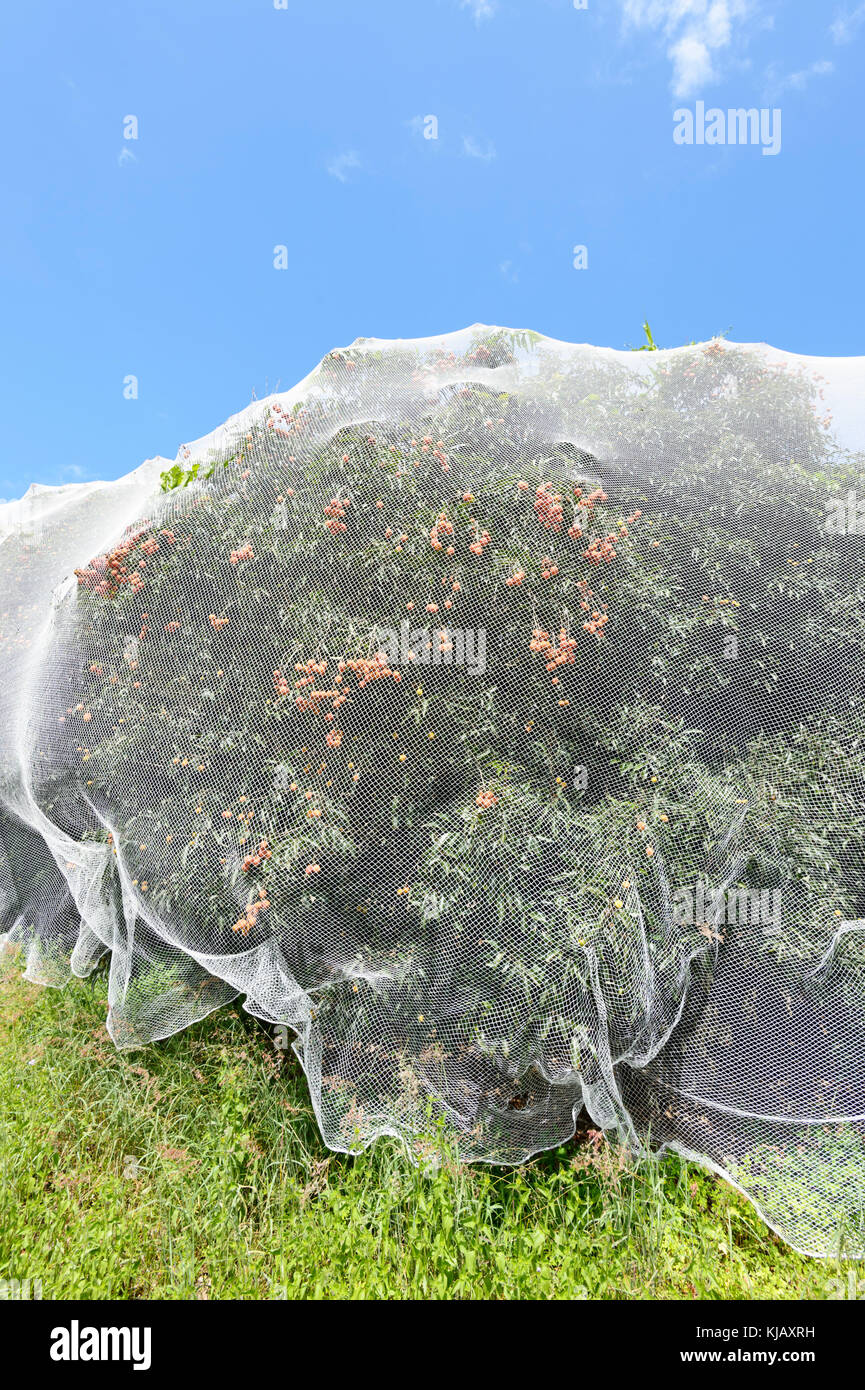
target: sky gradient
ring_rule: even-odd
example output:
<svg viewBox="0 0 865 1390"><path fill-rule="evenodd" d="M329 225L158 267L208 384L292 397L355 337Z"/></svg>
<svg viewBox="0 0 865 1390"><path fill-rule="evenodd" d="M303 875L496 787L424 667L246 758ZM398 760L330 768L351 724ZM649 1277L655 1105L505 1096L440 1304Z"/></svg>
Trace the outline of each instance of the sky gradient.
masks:
<svg viewBox="0 0 865 1390"><path fill-rule="evenodd" d="M6 9L0 50L3 140L0 274L5 326L0 367L6 428L0 497L17 497L31 484L118 477L152 455L170 456L259 395L294 384L328 351L359 336L410 337L443 333L477 321L532 328L558 338L621 347L640 342L644 317L664 347L721 333L802 353L849 356L865 352L862 292L865 4L814 5L808 0L589 0L584 10L569 0L288 0L104 0L82 4L47 2ZM707 107L781 110L782 148L768 157L758 145L676 145L673 112L700 102ZM574 269L576 246L586 247L586 269ZM137 399L123 396L128 377L137 378ZM285 247L285 269L274 268L275 247Z"/></svg>

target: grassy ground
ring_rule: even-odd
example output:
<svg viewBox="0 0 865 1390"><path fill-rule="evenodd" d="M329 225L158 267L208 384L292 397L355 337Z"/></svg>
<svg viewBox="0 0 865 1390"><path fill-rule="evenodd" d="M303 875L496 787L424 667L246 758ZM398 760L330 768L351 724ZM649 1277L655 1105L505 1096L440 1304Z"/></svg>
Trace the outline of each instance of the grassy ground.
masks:
<svg viewBox="0 0 865 1390"><path fill-rule="evenodd" d="M847 1282L848 1266L809 1260L789 1250L764 1227L750 1206L722 1181L674 1157L639 1165L604 1141L585 1137L518 1169L460 1168L446 1162L433 1173L420 1173L388 1139L357 1159L329 1154L318 1137L302 1073L240 1009L225 1010L178 1036L136 1053L117 1054L105 1031L106 993L104 978L55 991L28 985L9 956L0 962L0 1279L41 1279L44 1298L411 1298L796 1299L829 1297L833 1278Z"/></svg>

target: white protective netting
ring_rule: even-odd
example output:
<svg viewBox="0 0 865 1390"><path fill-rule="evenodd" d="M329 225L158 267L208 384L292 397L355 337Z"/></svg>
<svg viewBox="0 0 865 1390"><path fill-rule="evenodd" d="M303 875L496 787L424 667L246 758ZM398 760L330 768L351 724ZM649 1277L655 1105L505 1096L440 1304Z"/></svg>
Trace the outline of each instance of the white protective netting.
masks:
<svg viewBox="0 0 865 1390"><path fill-rule="evenodd" d="M171 1034L240 994L251 1013L292 1030L326 1143L353 1152L388 1132L420 1151L442 1127L465 1159L512 1163L570 1137L579 1108L634 1147L672 1147L728 1175L787 1239L809 1253L865 1253L865 455L865 360L810 359L724 342L632 355L478 326L436 341L363 341L330 356L295 390L256 403L170 465L154 459L118 483L39 489L0 509L0 926L25 951L29 978L57 986L110 954L110 1034L124 1048Z"/></svg>

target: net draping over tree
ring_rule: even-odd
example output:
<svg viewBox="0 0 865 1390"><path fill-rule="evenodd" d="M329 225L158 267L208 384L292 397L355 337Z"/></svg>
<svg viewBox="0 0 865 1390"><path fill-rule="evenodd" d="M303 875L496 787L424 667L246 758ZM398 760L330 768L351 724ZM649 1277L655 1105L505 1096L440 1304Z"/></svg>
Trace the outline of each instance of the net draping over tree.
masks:
<svg viewBox="0 0 865 1390"><path fill-rule="evenodd" d="M28 978L57 986L110 956L109 1033L125 1049L170 1035L240 994L251 1014L292 1030L323 1135L332 1148L354 1152L387 1132L425 1153L443 1131L463 1159L513 1163L570 1137L578 1110L637 1149L671 1147L728 1175L790 1242L810 1253L865 1253L865 360L810 359L722 341L642 355L564 344L528 333L477 327L433 341L362 341L329 355L296 389L256 402L209 438L112 483L36 489L0 510L0 801L0 908L5 939L23 948Z"/></svg>

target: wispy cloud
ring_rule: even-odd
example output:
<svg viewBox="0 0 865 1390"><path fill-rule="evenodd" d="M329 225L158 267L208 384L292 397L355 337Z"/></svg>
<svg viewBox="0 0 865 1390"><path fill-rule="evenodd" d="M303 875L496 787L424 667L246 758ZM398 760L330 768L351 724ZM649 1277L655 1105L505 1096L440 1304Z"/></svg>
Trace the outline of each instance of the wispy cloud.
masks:
<svg viewBox="0 0 865 1390"><path fill-rule="evenodd" d="M492 18L496 12L497 8L497 0L460 0L461 7L470 10L477 24L479 24L484 20Z"/></svg>
<svg viewBox="0 0 865 1390"><path fill-rule="evenodd" d="M827 76L834 71L834 64L828 60L819 60L804 69L786 74L781 74L778 63L770 65L766 74L766 99L770 101L775 100L786 91L792 90L801 91L808 85L812 78Z"/></svg>
<svg viewBox="0 0 865 1390"><path fill-rule="evenodd" d="M487 142L486 145L482 145L471 136L463 136L463 152L468 157L488 162L492 160L496 157L496 152L492 142Z"/></svg>
<svg viewBox="0 0 865 1390"><path fill-rule="evenodd" d="M657 30L667 40L667 53L673 68L671 84L675 97L685 98L718 79L718 55L743 33L745 22L754 15L754 0L621 0L625 28L642 28Z"/></svg>
<svg viewBox="0 0 865 1390"><path fill-rule="evenodd" d="M499 270L503 278L509 283L516 284L519 278L512 261L506 260L500 263Z"/></svg>
<svg viewBox="0 0 865 1390"><path fill-rule="evenodd" d="M860 29L865 28L865 3L861 3L853 11L839 11L829 29L836 44L844 44L852 42L856 37Z"/></svg>
<svg viewBox="0 0 865 1390"><path fill-rule="evenodd" d="M327 166L327 172L341 182L346 183L348 179L348 175L351 170L360 168L361 164L358 154L354 151L347 151L332 159Z"/></svg>
<svg viewBox="0 0 865 1390"><path fill-rule="evenodd" d="M130 162L137 162L135 154L127 144L121 150L117 158L117 164L121 167Z"/></svg>

